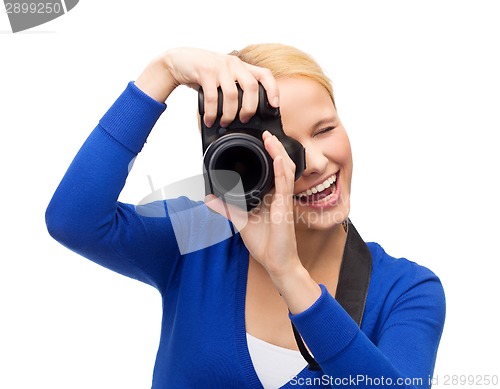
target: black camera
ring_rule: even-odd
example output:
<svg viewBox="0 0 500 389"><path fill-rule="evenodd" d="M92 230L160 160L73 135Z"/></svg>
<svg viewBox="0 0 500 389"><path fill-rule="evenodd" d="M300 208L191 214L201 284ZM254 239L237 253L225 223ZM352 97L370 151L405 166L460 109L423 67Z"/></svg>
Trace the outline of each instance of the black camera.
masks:
<svg viewBox="0 0 500 389"><path fill-rule="evenodd" d="M220 120L222 113L222 106L223 96L220 86L218 92L218 108L216 120L210 128L203 123L204 107L204 96L201 87L198 95L199 111L201 118L201 132L204 157L203 163L204 167L205 187L206 194L213 194L227 202L250 210L259 204L266 193L270 191L274 185L273 161L265 149L261 134L266 130L277 137L284 146L288 154L296 165L295 180L299 179L305 168L305 150L301 143L285 134L282 127L280 111L269 104L264 87L259 83L259 101L258 108L254 116L246 123L242 123L239 119L243 92L237 83L238 93L238 113L234 121L225 127L221 127Z"/></svg>

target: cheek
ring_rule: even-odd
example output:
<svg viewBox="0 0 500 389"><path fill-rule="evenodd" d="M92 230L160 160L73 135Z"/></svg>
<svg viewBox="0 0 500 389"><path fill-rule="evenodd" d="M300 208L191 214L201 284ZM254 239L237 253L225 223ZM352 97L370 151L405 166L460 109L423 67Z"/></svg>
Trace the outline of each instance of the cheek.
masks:
<svg viewBox="0 0 500 389"><path fill-rule="evenodd" d="M329 144L325 153L331 160L340 165L345 169L352 170L352 155L350 143L348 138L345 133L343 134L338 134L335 138L334 136Z"/></svg>
<svg viewBox="0 0 500 389"><path fill-rule="evenodd" d="M328 158L341 169L343 177L341 179L348 191L350 191L353 167L352 154L350 143L348 138L346 134L341 136L337 136L331 144L327 152Z"/></svg>

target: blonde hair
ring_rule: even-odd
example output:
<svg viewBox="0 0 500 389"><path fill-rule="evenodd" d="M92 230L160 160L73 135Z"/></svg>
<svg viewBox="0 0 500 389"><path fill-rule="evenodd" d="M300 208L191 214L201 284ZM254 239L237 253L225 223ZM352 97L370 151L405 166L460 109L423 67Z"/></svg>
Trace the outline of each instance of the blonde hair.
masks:
<svg viewBox="0 0 500 389"><path fill-rule="evenodd" d="M319 65L311 56L300 50L294 47L276 43L267 43L265 44L258 44L250 45L239 51L234 51L230 53L243 61L252 65L266 68L270 70L276 79L283 78L289 78L299 76L309 78L317 82L326 89L335 107L333 91L331 80L327 77Z"/></svg>

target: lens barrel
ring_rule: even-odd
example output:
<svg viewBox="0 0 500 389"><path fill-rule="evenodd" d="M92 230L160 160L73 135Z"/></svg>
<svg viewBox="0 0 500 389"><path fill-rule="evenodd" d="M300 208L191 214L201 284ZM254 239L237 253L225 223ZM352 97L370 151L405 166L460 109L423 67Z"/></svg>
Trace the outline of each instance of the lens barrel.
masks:
<svg viewBox="0 0 500 389"><path fill-rule="evenodd" d="M265 150L263 142L253 136L243 133L231 133L223 136L209 146L204 157L205 165L212 187L212 193L230 203L239 205L246 204L248 209L254 208L274 185L274 177L271 158Z"/></svg>

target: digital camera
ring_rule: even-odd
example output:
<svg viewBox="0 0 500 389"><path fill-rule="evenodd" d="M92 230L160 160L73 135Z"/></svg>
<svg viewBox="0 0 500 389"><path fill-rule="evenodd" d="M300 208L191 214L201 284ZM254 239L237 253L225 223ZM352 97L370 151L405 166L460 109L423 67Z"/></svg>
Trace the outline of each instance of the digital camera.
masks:
<svg viewBox="0 0 500 389"><path fill-rule="evenodd" d="M266 194L274 187L274 180L273 161L265 149L261 134L266 130L277 137L296 166L295 181L299 178L304 171L306 163L305 150L301 143L285 134L282 127L281 117L279 108L274 108L269 104L264 87L259 83L259 102L257 111L247 123L242 123L239 119L239 112L241 108L243 92L237 83L238 93L238 113L234 121L224 128L220 125L223 97L220 86L218 92L218 107L216 120L211 127L207 127L203 121L204 109L204 96L201 87L198 96L198 104L201 126L202 146L204 155L203 159L206 194L213 194L228 203L237 205L249 211L258 205Z"/></svg>

